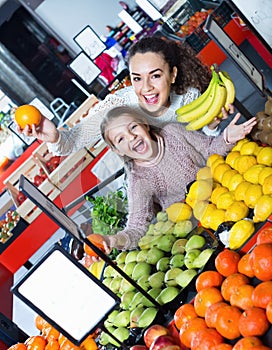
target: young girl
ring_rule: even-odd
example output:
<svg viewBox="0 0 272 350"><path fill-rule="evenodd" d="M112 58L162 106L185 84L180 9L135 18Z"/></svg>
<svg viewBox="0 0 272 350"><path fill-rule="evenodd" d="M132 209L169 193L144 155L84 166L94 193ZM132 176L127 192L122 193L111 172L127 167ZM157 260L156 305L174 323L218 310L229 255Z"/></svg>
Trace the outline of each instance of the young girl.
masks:
<svg viewBox="0 0 272 350"><path fill-rule="evenodd" d="M181 123L169 123L160 128L149 125L142 113L130 107L122 106L110 110L101 124L101 135L114 152L124 158L128 184L128 220L126 228L113 236L102 236L109 249L114 247L125 250L136 248L139 240L145 233L150 222L156 214L155 207L160 206L163 211L172 203L182 201L185 196L185 186L195 179L198 169L204 166L208 156L214 153L225 155L242 136L238 137L233 133L231 125L225 129L224 133L217 137L209 137L199 132L187 132ZM251 129L255 123L248 121L247 128ZM236 123L239 116L231 122Z"/></svg>

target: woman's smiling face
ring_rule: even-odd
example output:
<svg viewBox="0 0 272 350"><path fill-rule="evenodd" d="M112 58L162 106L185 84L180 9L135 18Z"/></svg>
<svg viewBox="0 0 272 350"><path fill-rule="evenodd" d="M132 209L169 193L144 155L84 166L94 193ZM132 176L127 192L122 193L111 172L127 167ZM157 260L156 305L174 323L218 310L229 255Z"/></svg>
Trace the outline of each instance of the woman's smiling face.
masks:
<svg viewBox="0 0 272 350"><path fill-rule="evenodd" d="M155 116L159 116L165 112L165 108L168 108L170 104L170 97L171 85L175 80L178 68L174 67L173 72L170 72L169 65L160 54L150 52L145 53L137 53L131 57L129 65L131 81L142 108L146 110Z"/></svg>
<svg viewBox="0 0 272 350"><path fill-rule="evenodd" d="M130 158L135 159L147 161L151 160L156 157L157 153L157 149L156 142L152 140L150 135L148 126L138 121L131 115L127 114L124 114L112 120L108 123L106 133L108 139L111 143L115 152L122 156L126 156Z"/></svg>

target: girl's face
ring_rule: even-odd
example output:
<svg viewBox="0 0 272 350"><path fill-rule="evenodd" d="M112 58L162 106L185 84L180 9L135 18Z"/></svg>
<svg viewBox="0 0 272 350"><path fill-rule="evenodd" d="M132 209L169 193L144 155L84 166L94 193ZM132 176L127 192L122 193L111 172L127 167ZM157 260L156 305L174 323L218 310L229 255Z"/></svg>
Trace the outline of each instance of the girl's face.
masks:
<svg viewBox="0 0 272 350"><path fill-rule="evenodd" d="M129 64L130 73L132 84L141 106L144 109L155 116L159 116L165 112L165 108L168 108L170 104L170 97L171 84L174 83L177 73L177 69L175 66L172 73L170 71L168 63L164 60L160 54L149 52L144 54L138 53L131 57Z"/></svg>
<svg viewBox="0 0 272 350"><path fill-rule="evenodd" d="M117 153L122 156L126 156L132 159L144 160L145 161L152 160L157 154L157 145L155 141L151 137L149 131L149 127L135 120L133 116L128 114L124 114L110 121L107 127L106 133L108 138L114 147L113 150Z"/></svg>

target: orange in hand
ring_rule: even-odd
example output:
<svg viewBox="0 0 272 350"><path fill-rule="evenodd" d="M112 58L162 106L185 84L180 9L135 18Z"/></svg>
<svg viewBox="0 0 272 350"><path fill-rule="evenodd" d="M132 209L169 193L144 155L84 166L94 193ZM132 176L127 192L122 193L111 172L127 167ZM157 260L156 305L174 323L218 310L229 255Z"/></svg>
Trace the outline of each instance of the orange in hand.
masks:
<svg viewBox="0 0 272 350"><path fill-rule="evenodd" d="M36 126L38 126L41 120L41 114L39 110L34 106L30 105L22 105L17 108L15 112L15 116L14 117L17 124L23 129L28 125L31 127L32 123Z"/></svg>
<svg viewBox="0 0 272 350"><path fill-rule="evenodd" d="M87 236L87 239L92 243L98 248L104 252L105 252L103 241L104 243L104 241L102 236L98 234L91 234ZM86 243L84 241L84 249L85 253L91 256L97 257L98 256L96 252Z"/></svg>

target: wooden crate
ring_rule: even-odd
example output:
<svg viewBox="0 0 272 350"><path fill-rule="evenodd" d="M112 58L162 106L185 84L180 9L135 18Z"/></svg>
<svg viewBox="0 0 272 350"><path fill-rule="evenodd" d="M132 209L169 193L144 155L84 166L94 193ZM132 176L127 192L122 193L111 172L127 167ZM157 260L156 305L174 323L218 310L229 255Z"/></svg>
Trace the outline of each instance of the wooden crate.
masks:
<svg viewBox="0 0 272 350"><path fill-rule="evenodd" d="M51 172L49 172L46 166L46 162L54 155L48 152L47 144L43 143L32 154L36 162L43 168L49 179L51 183L55 185L60 191L64 190L90 163L94 158L94 157L90 151L84 148L67 156L60 157L60 162L57 168Z"/></svg>
<svg viewBox="0 0 272 350"><path fill-rule="evenodd" d="M91 108L94 107L95 104L99 102L99 101L95 95L90 95L65 121L65 125L66 125L70 128L71 128L83 119L88 113Z"/></svg>
<svg viewBox="0 0 272 350"><path fill-rule="evenodd" d="M39 174L40 167L37 163L33 157L29 157L26 161L11 174L4 182L7 188L10 193L12 200L16 207L18 214L29 223L33 222L36 218L40 215L41 211L31 200L27 199L21 204L18 202L17 197L19 193L19 179L21 174L24 174L30 181L34 181L35 175ZM42 183L38 188L47 196L52 200L56 198L60 194L60 190L51 182L49 178L42 182Z"/></svg>

